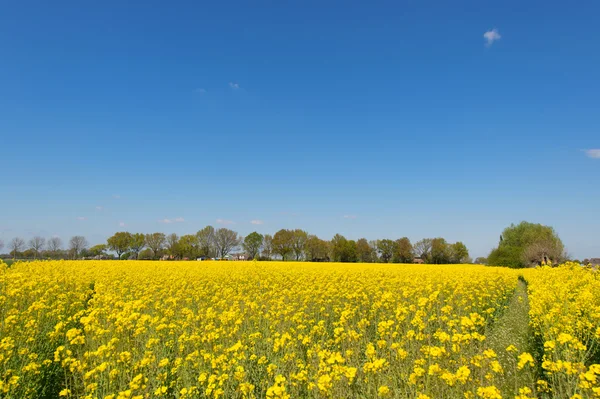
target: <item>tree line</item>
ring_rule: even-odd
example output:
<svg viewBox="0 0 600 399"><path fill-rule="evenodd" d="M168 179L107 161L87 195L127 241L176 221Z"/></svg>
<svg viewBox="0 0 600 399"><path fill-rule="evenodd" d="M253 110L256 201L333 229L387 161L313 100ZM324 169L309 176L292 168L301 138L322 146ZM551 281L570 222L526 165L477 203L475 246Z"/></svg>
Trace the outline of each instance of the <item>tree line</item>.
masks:
<svg viewBox="0 0 600 399"><path fill-rule="evenodd" d="M413 243L406 237L394 240L390 239L370 240L363 238L351 240L338 233L330 240L325 240L300 229L281 229L272 235L253 232L244 237L231 229L207 226L194 234L180 235L175 234L118 232L107 239L106 243L90 247L84 236L74 236L69 240L67 248L63 250L63 243L57 236L48 240L37 236L27 242L19 237L15 238L8 243L9 255L15 258L25 258L78 259L85 258L108 259L196 259L202 257L223 259L238 251L243 251L244 259L323 262L330 261L338 262L427 263L439 264L452 263L471 263L467 247L462 242L450 243L443 238L426 238ZM0 240L0 251L4 245Z"/></svg>

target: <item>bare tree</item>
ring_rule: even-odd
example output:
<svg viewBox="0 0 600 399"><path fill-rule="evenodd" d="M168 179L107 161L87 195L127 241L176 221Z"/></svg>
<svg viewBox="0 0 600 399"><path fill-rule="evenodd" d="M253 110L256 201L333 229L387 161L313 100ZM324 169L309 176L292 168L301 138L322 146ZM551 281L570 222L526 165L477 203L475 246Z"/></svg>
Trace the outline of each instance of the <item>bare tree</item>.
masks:
<svg viewBox="0 0 600 399"><path fill-rule="evenodd" d="M4 248L4 244L3 240L0 240L0 251Z"/></svg>
<svg viewBox="0 0 600 399"><path fill-rule="evenodd" d="M153 254L154 259L159 257L160 251L164 248L166 241L166 237L164 233L158 233L146 234L145 239L147 247L151 249Z"/></svg>
<svg viewBox="0 0 600 399"><path fill-rule="evenodd" d="M85 237L81 236L74 236L70 239L69 244L69 249L72 255L73 259L77 259L81 251L87 248L88 247L88 243Z"/></svg>
<svg viewBox="0 0 600 399"><path fill-rule="evenodd" d="M14 237L9 245L9 250L10 248L12 255L13 253L13 260L15 260L18 253L19 252L20 252L24 249L25 245L25 241L21 238L19 237Z"/></svg>
<svg viewBox="0 0 600 399"><path fill-rule="evenodd" d="M271 260L271 258L273 251L273 238L272 236L267 234L266 236L265 234L263 241L262 256L266 258L267 260Z"/></svg>
<svg viewBox="0 0 600 399"><path fill-rule="evenodd" d="M62 247L62 240L58 237L56 236L49 239L47 245L47 250L50 254L53 257L57 257L58 253L61 251Z"/></svg>
<svg viewBox="0 0 600 399"><path fill-rule="evenodd" d="M36 236L29 240L29 246L34 252L34 258L37 259L45 245L46 241L46 239L42 237L38 236Z"/></svg>
<svg viewBox="0 0 600 399"><path fill-rule="evenodd" d="M215 244L217 251L219 257L222 258L229 254L230 251L239 245L241 240L237 232L231 230L226 228L221 228L215 231Z"/></svg>
<svg viewBox="0 0 600 399"><path fill-rule="evenodd" d="M429 239L425 238L427 239L422 239L422 240L415 243L413 247L415 255L427 263L429 260L431 254L432 248L432 239Z"/></svg>

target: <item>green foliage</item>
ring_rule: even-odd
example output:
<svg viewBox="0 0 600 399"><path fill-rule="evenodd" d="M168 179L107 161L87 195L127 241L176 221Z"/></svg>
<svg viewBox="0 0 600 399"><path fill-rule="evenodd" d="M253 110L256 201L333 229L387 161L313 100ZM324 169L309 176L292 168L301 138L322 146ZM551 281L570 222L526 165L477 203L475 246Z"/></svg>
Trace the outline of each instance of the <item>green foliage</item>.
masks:
<svg viewBox="0 0 600 399"><path fill-rule="evenodd" d="M121 259L123 254L130 249L131 243L133 238L130 232L116 232L112 237L108 238L107 243L109 248L117 253L117 258Z"/></svg>
<svg viewBox="0 0 600 399"><path fill-rule="evenodd" d="M242 245L245 251L247 252L249 259L255 259L259 253L262 246L264 237L257 232L253 232L246 236Z"/></svg>
<svg viewBox="0 0 600 399"><path fill-rule="evenodd" d="M375 248L369 244L366 238L362 238L357 241L357 254L359 263L360 262L366 263L377 262L377 254Z"/></svg>
<svg viewBox="0 0 600 399"><path fill-rule="evenodd" d="M393 240L387 239L377 240L377 249L380 255L380 258L383 263L388 263L392 260L393 254L394 256L395 244Z"/></svg>
<svg viewBox="0 0 600 399"><path fill-rule="evenodd" d="M498 247L492 250L488 258L488 264L492 265L513 267L518 268L549 261L555 263L559 263L565 259L564 246L562 242L555 231L552 227L523 221L517 225L512 224L503 231Z"/></svg>
<svg viewBox="0 0 600 399"><path fill-rule="evenodd" d="M333 238L331 242L332 260L336 262L356 262L358 259L357 250L357 246L356 241L352 240L348 240L343 236L337 233Z"/></svg>
<svg viewBox="0 0 600 399"><path fill-rule="evenodd" d="M92 256L97 256L106 255L106 251L109 249L107 244L99 244L98 245L92 246L89 250L89 254Z"/></svg>
<svg viewBox="0 0 600 399"><path fill-rule="evenodd" d="M431 263L436 264L445 264L450 263L450 249L448 244L444 238L435 238L431 240L431 253L430 255Z"/></svg>
<svg viewBox="0 0 600 399"><path fill-rule="evenodd" d="M406 236L402 238L395 241L393 260L394 263L412 263L414 258L413 247L410 241Z"/></svg>
<svg viewBox="0 0 600 399"><path fill-rule="evenodd" d="M312 261L327 261L330 259L329 256L330 249L327 241L321 239L314 235L310 235L306 242L305 248L305 252L307 260Z"/></svg>
<svg viewBox="0 0 600 399"><path fill-rule="evenodd" d="M469 253L467 248L465 244L460 241L450 245L450 262L452 263L459 264L467 261L469 257Z"/></svg>
<svg viewBox="0 0 600 399"><path fill-rule="evenodd" d="M273 252L281 256L283 261L287 260L288 256L293 252L294 244L294 234L292 230L281 229L273 235L272 246Z"/></svg>

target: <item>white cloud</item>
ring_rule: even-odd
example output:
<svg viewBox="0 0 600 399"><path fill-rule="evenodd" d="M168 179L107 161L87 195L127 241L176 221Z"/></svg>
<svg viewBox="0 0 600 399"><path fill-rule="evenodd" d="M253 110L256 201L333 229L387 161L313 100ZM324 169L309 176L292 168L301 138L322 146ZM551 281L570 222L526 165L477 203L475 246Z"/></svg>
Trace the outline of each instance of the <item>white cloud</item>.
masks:
<svg viewBox="0 0 600 399"><path fill-rule="evenodd" d="M358 217L355 215L344 215L343 218L348 219L355 219Z"/></svg>
<svg viewBox="0 0 600 399"><path fill-rule="evenodd" d="M256 219L258 220L252 220L250 223L254 225L260 225L264 224L264 221L260 220Z"/></svg>
<svg viewBox="0 0 600 399"><path fill-rule="evenodd" d="M120 221L119 224L120 227L124 227L127 225L122 221Z"/></svg>
<svg viewBox="0 0 600 399"><path fill-rule="evenodd" d="M186 220L182 217L178 217L174 219L169 219L167 218L159 220L159 223L169 224L176 223L180 223L185 221Z"/></svg>
<svg viewBox="0 0 600 399"><path fill-rule="evenodd" d="M595 159L600 159L600 149L588 149L583 151L585 153L587 157Z"/></svg>
<svg viewBox="0 0 600 399"><path fill-rule="evenodd" d="M80 216L76 218L78 219L76 220L83 221L87 220L87 218L82 216L81 216Z"/></svg>
<svg viewBox="0 0 600 399"><path fill-rule="evenodd" d="M218 219L216 221L217 224L230 225L234 224L236 223L230 220Z"/></svg>
<svg viewBox="0 0 600 399"><path fill-rule="evenodd" d="M118 194L114 194L113 193L112 198L116 199L120 199L122 197Z"/></svg>
<svg viewBox="0 0 600 399"><path fill-rule="evenodd" d="M194 91L197 93L203 94L207 92L206 89L202 88L198 88Z"/></svg>
<svg viewBox="0 0 600 399"><path fill-rule="evenodd" d="M94 208L98 211L103 211L104 209L105 208L101 206L97 206Z"/></svg>
<svg viewBox="0 0 600 399"><path fill-rule="evenodd" d="M493 29L488 31L486 31L483 35L483 36L486 41L486 46L490 46L496 41L501 39L501 36L496 28Z"/></svg>
<svg viewBox="0 0 600 399"><path fill-rule="evenodd" d="M240 89L240 85L238 83L230 82L229 83L230 88L235 90Z"/></svg>

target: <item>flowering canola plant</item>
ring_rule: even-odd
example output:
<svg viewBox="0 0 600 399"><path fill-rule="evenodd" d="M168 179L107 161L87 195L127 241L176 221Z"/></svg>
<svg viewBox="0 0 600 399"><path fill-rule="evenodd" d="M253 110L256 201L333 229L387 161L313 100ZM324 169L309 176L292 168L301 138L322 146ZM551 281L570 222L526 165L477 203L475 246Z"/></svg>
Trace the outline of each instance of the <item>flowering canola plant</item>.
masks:
<svg viewBox="0 0 600 399"><path fill-rule="evenodd" d="M556 290L554 298L543 292L557 279L549 273L580 273L573 268L545 269L524 272L531 295L531 320L534 330L542 339L555 342L555 347L543 353L544 366L539 380L525 386L506 383L512 366L517 373L535 372L539 362L536 354L506 343L501 350L515 361L506 364L499 349L489 346L495 324L500 322L519 283L520 271L469 265L321 264L293 262L162 262L140 261L41 261L0 266L0 398L54 397L103 399L182 398L485 398L513 397L523 399L555 393L597 398L598 371L585 356L575 361L570 354L582 352L580 344L589 352L597 345L598 295L590 291L598 281L593 271L571 277L579 290L573 301L594 307L572 311L573 319L546 319L549 310L564 300ZM557 390L554 376L567 374L570 389ZM565 361L577 372L566 374Z"/></svg>

